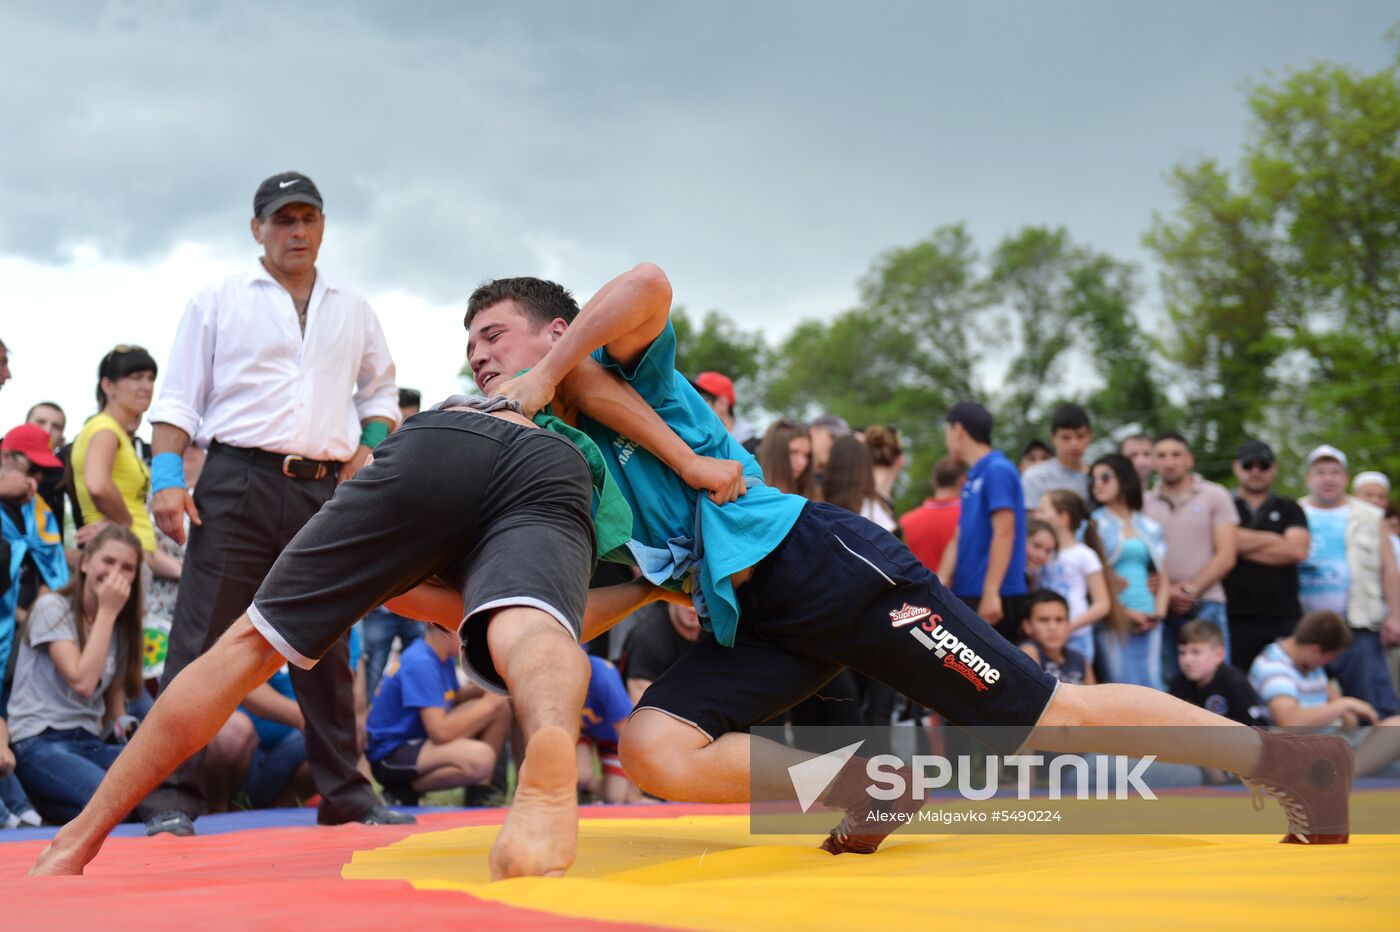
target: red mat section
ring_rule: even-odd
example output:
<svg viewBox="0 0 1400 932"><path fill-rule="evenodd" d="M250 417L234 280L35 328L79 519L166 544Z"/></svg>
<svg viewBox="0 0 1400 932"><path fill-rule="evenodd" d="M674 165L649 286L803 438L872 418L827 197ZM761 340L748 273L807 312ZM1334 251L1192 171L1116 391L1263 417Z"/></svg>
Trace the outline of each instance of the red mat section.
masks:
<svg viewBox="0 0 1400 932"><path fill-rule="evenodd" d="M157 930L295 929L376 930L403 928L448 928L537 930L641 928L560 917L480 900L463 893L419 891L401 882L344 881L339 874L355 851L384 847L414 833L469 825L500 824L503 810L424 814L415 826L359 826L275 828L187 838L111 838L83 877L31 879L23 876L46 842L17 842L0 845L0 927L9 930L136 928L146 932ZM713 807L652 806L644 807L589 807L583 817L670 817L717 810Z"/></svg>

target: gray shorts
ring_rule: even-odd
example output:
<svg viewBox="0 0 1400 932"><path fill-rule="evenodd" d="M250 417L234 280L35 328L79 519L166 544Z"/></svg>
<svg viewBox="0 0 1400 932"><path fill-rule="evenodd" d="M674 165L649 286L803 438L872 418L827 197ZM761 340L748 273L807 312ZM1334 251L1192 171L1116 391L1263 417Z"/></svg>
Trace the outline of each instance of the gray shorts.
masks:
<svg viewBox="0 0 1400 932"><path fill-rule="evenodd" d="M553 617L575 638L579 636L596 549L591 513L592 478L581 452L562 436L469 411L426 411L412 417L376 449L373 462L337 488L333 497L298 533L276 561L247 611L255 628L292 663L308 669L364 614L386 601L436 577L463 594L464 614L460 627L465 671L475 683L502 694L507 690L487 651L484 626L494 608L533 606Z"/></svg>

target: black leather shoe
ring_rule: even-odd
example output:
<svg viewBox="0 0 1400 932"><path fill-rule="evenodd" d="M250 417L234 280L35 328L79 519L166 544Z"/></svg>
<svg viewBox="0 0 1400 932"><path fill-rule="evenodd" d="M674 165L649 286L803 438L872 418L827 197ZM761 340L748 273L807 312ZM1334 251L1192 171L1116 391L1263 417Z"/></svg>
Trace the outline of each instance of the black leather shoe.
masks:
<svg viewBox="0 0 1400 932"><path fill-rule="evenodd" d="M145 829L147 836L163 833L167 833L177 836L192 836L196 834L193 821L186 812L175 810L166 810L158 813L145 821Z"/></svg>
<svg viewBox="0 0 1400 932"><path fill-rule="evenodd" d="M318 809L317 823L321 825L334 825L354 823L369 825L399 825L416 824L416 817L410 814L398 812L381 805L377 805L353 817L341 817L336 813Z"/></svg>

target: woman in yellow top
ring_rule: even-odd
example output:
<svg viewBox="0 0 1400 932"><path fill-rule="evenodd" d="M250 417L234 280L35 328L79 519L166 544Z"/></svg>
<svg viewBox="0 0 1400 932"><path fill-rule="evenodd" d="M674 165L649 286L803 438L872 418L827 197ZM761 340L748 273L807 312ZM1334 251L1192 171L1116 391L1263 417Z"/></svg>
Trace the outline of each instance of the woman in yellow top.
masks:
<svg viewBox="0 0 1400 932"><path fill-rule="evenodd" d="M71 449L72 480L81 513L83 539L108 522L131 528L150 562L158 552L152 521L146 504L150 483L149 471L132 442L142 417L151 405L158 365L143 347L120 345L106 355L99 364L97 394L100 412L86 421ZM156 567L158 575L168 575Z"/></svg>

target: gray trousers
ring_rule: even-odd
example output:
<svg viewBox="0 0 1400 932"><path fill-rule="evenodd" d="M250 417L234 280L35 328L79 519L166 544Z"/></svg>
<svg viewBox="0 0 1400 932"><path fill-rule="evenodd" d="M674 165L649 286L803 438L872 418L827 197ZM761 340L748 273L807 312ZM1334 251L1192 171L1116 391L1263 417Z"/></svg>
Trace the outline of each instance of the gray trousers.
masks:
<svg viewBox="0 0 1400 932"><path fill-rule="evenodd" d="M312 481L292 479L265 465L252 463L224 451L210 454L194 496L203 524L191 527L161 684L162 692L180 672L213 644L248 607L277 556L334 492L335 477ZM294 692L305 719L308 761L321 802L319 815L323 821L342 821L356 817L380 803L366 779L355 769L358 756L348 637L342 637L311 671L290 667ZM190 758L144 801L146 813L179 810L195 817L206 810L202 786L203 750ZM356 619L346 619L346 632Z"/></svg>

